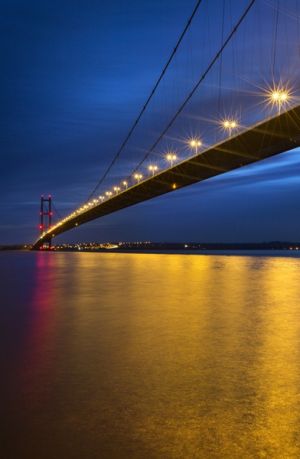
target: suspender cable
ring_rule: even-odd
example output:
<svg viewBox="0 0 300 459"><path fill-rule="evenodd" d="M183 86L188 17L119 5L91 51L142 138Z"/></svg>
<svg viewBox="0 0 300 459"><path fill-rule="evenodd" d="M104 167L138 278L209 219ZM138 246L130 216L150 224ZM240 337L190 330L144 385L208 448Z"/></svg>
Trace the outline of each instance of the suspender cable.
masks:
<svg viewBox="0 0 300 459"><path fill-rule="evenodd" d="M187 22L175 46L157 80L147 99L138 115L128 133L116 154L108 167L103 175L100 179L88 198L88 200L91 198L103 182L124 149L130 138L148 106L166 72L174 57L196 14L199 7L203 0L197 0L197 2L192 13Z"/></svg>
<svg viewBox="0 0 300 459"><path fill-rule="evenodd" d="M221 56L223 51L231 40L246 17L250 11L254 4L256 0L251 0L238 21L231 31L214 57L208 66L184 101L171 119L158 138L143 158L132 172L133 174L140 168L143 163L153 151L159 143L181 113L197 90L202 82L204 81L207 75L211 69Z"/></svg>
<svg viewBox="0 0 300 459"><path fill-rule="evenodd" d="M273 42L273 49L272 68L272 75L274 82L275 80L275 70L276 60L277 42L278 29L279 11L279 0L277 0L277 4L275 12L275 26Z"/></svg>
<svg viewBox="0 0 300 459"><path fill-rule="evenodd" d="M218 89L218 113L220 113L221 109L221 89L222 77L222 70L223 61L222 56L221 54L220 59L219 73L218 84L219 88ZM221 45L223 44L224 38L224 33L225 13L225 0L223 0L222 13L222 18L221 37Z"/></svg>

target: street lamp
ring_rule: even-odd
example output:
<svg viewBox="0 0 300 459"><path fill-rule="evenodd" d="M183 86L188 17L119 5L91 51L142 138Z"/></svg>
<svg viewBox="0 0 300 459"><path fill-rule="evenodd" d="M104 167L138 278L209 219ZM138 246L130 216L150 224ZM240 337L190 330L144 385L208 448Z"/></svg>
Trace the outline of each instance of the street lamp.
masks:
<svg viewBox="0 0 300 459"><path fill-rule="evenodd" d="M127 189L128 187L128 182L127 181L123 181L122 183L125 188Z"/></svg>
<svg viewBox="0 0 300 459"><path fill-rule="evenodd" d="M197 138L194 138L190 140L189 144L192 149L196 149L195 150L196 155L198 153L198 149L202 144L201 140Z"/></svg>
<svg viewBox="0 0 300 459"><path fill-rule="evenodd" d="M222 126L224 130L229 132L229 136L233 135L232 134L232 130L238 127L238 124L236 120L232 119L226 119L222 121Z"/></svg>
<svg viewBox="0 0 300 459"><path fill-rule="evenodd" d="M166 156L166 160L169 162L171 167L173 166L173 163L177 158L176 154L172 153L168 153Z"/></svg>
<svg viewBox="0 0 300 459"><path fill-rule="evenodd" d="M114 190L117 195L120 190L120 187L114 187Z"/></svg>
<svg viewBox="0 0 300 459"><path fill-rule="evenodd" d="M278 108L279 112L281 111L281 107L289 102L291 96L290 92L286 89L281 87L276 87L278 88L274 88L267 93L269 101L274 107L275 104Z"/></svg>
<svg viewBox="0 0 300 459"><path fill-rule="evenodd" d="M149 171L151 171L152 175L153 177L155 173L158 169L158 166L156 165L149 165L148 167Z"/></svg>
<svg viewBox="0 0 300 459"><path fill-rule="evenodd" d="M143 175L138 173L134 174L134 178L139 184L140 181L143 177Z"/></svg>

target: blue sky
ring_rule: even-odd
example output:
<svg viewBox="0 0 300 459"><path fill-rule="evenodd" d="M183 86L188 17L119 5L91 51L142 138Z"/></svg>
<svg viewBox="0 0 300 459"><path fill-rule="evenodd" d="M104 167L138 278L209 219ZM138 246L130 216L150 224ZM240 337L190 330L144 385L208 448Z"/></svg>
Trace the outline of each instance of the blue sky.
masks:
<svg viewBox="0 0 300 459"><path fill-rule="evenodd" d="M2 0L0 24L2 67L0 78L1 168L0 173L1 200L0 243L31 242L37 235L39 198L42 193L51 193L61 214L68 212L87 198L121 143L159 74L195 4L192 0L113 1L32 1ZM295 150L237 172L198 184L96 221L64 235L61 240L70 241L91 240L230 241L300 240L299 169L299 151ZM203 0L203 9L182 50L170 71L142 127L112 174L115 181L120 179L122 170L129 170L140 153L147 149L182 96L192 84L199 70L197 61L208 59L219 42L222 0ZM203 117L218 98L215 82L219 74L215 74L183 117L177 131L182 135L190 127L195 133L197 118ZM246 32L237 37L237 45L226 56L223 72L224 83L228 88L222 92L223 100L235 107L229 86L236 61L240 62L239 78L243 71L249 75L249 58L242 60L244 51L250 46ZM226 31L247 2L226 0ZM256 70L260 59L259 43L267 42L269 35L267 25L262 27L253 54L251 68ZM290 38L286 29L288 14L280 22L283 31L278 41L279 61ZM254 12L246 25L247 32L257 23ZM201 27L210 20L208 35L201 38ZM281 5L293 12L295 2L290 0ZM201 126L203 136L211 129ZM267 78L265 69L261 68L263 79ZM248 99L243 93L240 99Z"/></svg>

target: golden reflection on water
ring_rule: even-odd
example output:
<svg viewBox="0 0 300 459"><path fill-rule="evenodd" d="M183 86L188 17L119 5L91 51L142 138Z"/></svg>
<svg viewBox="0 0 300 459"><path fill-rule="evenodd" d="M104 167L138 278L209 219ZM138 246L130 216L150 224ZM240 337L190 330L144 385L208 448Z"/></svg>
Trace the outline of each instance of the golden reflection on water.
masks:
<svg viewBox="0 0 300 459"><path fill-rule="evenodd" d="M300 259L286 258L162 255L136 254L38 253L35 274L37 280L31 308L36 308L36 298L46 295L48 299L46 319L50 321L52 332L44 337L38 350L33 346L26 352L40 352L40 359L26 360L25 365L35 385L33 411L28 404L24 421L26 426L21 436L26 437L27 452L33 457L52 457L223 458L300 458L300 434L299 411L300 393L299 326L300 312L299 291ZM21 409L28 395L26 384L20 397L15 402ZM28 335L36 328L28 326ZM39 424L39 413L44 422ZM47 399L43 394L47 386ZM27 438L32 438L33 448Z"/></svg>

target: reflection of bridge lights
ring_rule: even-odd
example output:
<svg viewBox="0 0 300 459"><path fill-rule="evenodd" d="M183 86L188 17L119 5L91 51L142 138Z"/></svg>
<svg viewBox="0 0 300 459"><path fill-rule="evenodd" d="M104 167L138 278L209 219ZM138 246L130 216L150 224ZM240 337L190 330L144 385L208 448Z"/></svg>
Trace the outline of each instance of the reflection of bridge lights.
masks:
<svg viewBox="0 0 300 459"><path fill-rule="evenodd" d="M152 171L152 175L153 177L155 173L158 169L158 166L156 165L149 165L148 168L151 173Z"/></svg>
<svg viewBox="0 0 300 459"><path fill-rule="evenodd" d="M166 159L169 163L170 162L171 167L173 166L173 162L177 159L177 157L175 153L169 153L166 155Z"/></svg>

